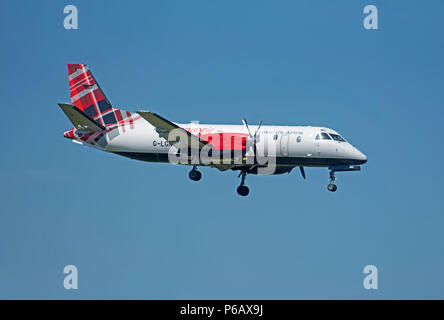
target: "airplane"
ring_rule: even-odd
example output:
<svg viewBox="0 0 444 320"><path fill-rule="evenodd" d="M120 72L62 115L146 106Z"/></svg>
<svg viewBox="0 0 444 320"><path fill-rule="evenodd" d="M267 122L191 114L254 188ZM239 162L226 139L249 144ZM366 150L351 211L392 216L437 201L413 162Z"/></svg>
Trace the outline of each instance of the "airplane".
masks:
<svg viewBox="0 0 444 320"><path fill-rule="evenodd" d="M367 163L367 157L335 131L325 127L303 126L270 126L262 125L262 120L257 126L249 126L245 118L240 125L185 123L174 123L151 111L143 111L131 112L113 107L86 64L68 64L68 69L71 103L59 103L60 107L74 126L71 130L64 132L63 136L76 143L125 157L142 161L164 163L177 163L192 166L189 176L192 181L199 181L202 175L197 167L204 166L216 168L222 171L239 171L241 182L237 189L238 195L245 196L249 195L249 189L245 184L246 174L278 174L289 173L298 166L303 178L306 178L305 167L327 167L330 172L330 182L326 188L334 193L337 189L335 172L360 171L360 165Z"/></svg>

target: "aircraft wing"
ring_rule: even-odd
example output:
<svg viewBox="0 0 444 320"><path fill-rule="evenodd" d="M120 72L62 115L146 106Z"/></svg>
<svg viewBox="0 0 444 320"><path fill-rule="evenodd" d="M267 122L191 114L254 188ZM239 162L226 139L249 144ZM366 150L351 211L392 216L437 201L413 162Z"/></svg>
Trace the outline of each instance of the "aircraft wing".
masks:
<svg viewBox="0 0 444 320"><path fill-rule="evenodd" d="M70 120L73 124L76 129L84 130L91 132L101 132L105 131L105 127L95 121L75 106L70 104L65 104L59 103L59 105L62 110Z"/></svg>
<svg viewBox="0 0 444 320"><path fill-rule="evenodd" d="M169 135L172 130L177 130L177 134L186 135L188 138L188 146L192 146L195 145L201 148L207 144L208 142L199 138L199 137L191 133L183 128L164 118L160 116L153 112L145 111L137 111L138 114L152 125L154 126L159 135L164 138L172 144L178 141L173 139L173 141L169 141ZM177 135L173 135L173 138Z"/></svg>

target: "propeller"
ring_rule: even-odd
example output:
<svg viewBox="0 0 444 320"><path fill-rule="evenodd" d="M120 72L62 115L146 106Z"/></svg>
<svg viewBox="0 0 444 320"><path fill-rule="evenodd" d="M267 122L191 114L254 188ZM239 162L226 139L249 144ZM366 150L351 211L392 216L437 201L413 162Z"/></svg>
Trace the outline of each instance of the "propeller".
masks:
<svg viewBox="0 0 444 320"><path fill-rule="evenodd" d="M249 127L246 119L244 118L242 121L242 122L247 129L248 130L249 138L249 139L253 144L254 157L256 158L256 143L258 142L257 139L257 134L262 125L263 121L261 120L258 126L258 127L254 133L255 134L252 134Z"/></svg>
<svg viewBox="0 0 444 320"><path fill-rule="evenodd" d="M246 119L244 118L242 121L246 128L247 128L249 135L250 139L252 139L255 143L256 141L256 137L258 132L262 125L263 121L260 121L260 122L257 129L256 130L254 134L254 136L251 132Z"/></svg>

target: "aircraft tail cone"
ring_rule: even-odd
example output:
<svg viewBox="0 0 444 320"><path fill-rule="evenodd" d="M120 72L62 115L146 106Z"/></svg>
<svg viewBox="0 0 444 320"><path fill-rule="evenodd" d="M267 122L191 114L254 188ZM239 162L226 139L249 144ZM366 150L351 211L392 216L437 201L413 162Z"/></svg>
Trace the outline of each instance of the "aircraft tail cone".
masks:
<svg viewBox="0 0 444 320"><path fill-rule="evenodd" d="M75 139L76 137L74 133L74 129L71 129L71 130L64 132L63 135L65 138L71 139Z"/></svg>

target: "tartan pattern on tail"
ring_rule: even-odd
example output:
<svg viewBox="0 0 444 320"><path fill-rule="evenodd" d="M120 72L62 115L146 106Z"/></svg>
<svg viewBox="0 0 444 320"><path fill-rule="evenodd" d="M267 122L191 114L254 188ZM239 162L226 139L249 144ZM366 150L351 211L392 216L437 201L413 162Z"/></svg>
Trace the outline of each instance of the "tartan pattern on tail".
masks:
<svg viewBox="0 0 444 320"><path fill-rule="evenodd" d="M112 126L115 128L117 123L126 122L128 121L132 130L133 124L132 113L114 108L104 94L88 67L84 64L68 64L68 68L70 91L71 103L81 110L90 117L108 129L114 129L108 127Z"/></svg>
<svg viewBox="0 0 444 320"><path fill-rule="evenodd" d="M69 80L71 103L95 121L105 127L107 135L104 133L94 133L86 132L74 128L64 133L64 137L85 142L92 145L106 146L106 135L110 140L122 133L125 133L127 129L131 130L135 128L134 122L141 117L137 114L112 107L112 106L89 69L86 64L68 64L68 68Z"/></svg>

